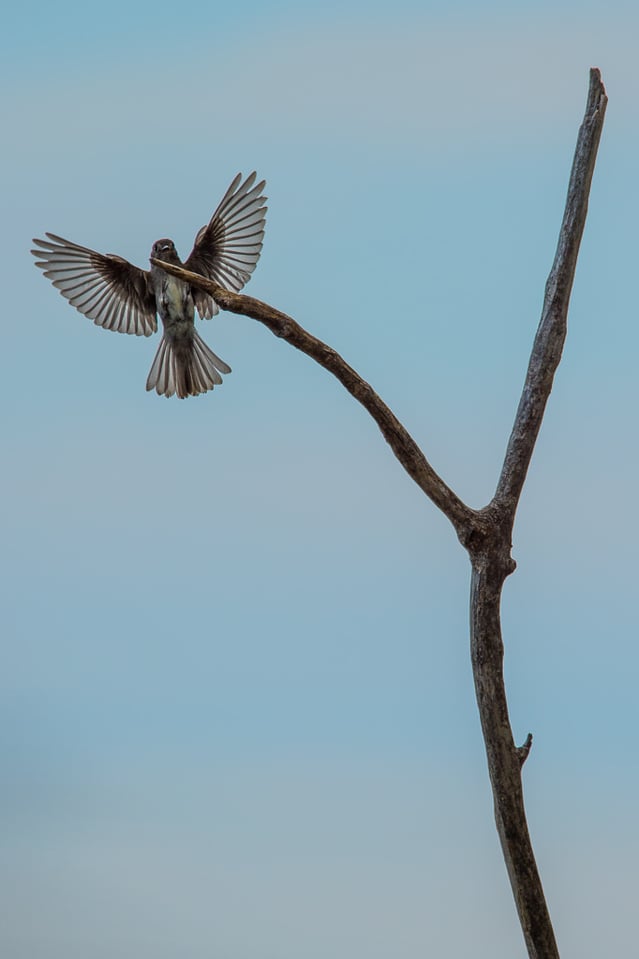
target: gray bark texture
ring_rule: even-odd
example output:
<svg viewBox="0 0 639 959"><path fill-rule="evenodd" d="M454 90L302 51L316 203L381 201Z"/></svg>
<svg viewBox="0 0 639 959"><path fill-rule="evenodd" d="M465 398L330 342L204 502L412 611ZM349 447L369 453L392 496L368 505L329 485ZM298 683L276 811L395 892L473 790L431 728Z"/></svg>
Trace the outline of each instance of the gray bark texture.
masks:
<svg viewBox="0 0 639 959"><path fill-rule="evenodd" d="M608 99L598 69L591 70L585 117L579 131L556 254L546 286L541 319L533 345L526 378L495 496L484 509L468 508L435 471L412 437L366 381L333 349L306 331L291 317L254 298L224 290L214 282L169 264L154 260L155 265L209 293L223 309L253 318L330 371L372 416L400 463L421 489L449 519L471 560L470 629L472 668L494 802L496 824L524 938L530 959L558 959L559 954L528 830L523 799L522 768L531 749L532 737L529 733L523 745L516 747L510 723L503 671L504 652L500 612L503 584L516 567L511 555L513 526L519 500L565 341L568 306L587 213L589 192Z"/></svg>

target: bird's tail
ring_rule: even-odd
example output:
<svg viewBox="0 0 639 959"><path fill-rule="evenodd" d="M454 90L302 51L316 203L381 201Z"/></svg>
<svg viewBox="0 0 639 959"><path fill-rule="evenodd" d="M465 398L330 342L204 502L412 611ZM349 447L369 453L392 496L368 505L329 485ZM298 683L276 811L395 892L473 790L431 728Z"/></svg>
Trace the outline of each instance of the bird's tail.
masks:
<svg viewBox="0 0 639 959"><path fill-rule="evenodd" d="M169 397L175 394L180 398L203 393L222 383L221 373L228 374L232 369L212 351L208 347L194 329L191 337L178 339L164 334L160 343L148 377L146 387L147 391L154 389L161 395Z"/></svg>

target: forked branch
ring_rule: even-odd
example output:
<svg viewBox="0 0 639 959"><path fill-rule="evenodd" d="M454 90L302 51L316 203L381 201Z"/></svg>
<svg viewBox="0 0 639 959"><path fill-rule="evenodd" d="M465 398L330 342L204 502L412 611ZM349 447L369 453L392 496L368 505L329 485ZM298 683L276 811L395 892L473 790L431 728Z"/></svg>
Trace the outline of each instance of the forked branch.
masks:
<svg viewBox="0 0 639 959"><path fill-rule="evenodd" d="M530 733L521 747L515 745L509 718L503 672L503 648L500 614L502 584L515 567L511 554L511 538L515 514L565 341L567 313L580 243L586 219L589 193L607 101L599 70L590 71L590 83L585 116L579 132L557 252L546 287L541 320L533 346L528 371L495 496L484 510L471 510L438 475L405 428L375 392L336 351L307 332L289 316L256 299L227 291L211 280L160 261L152 261L170 273L210 293L222 308L256 319L331 372L373 417L401 464L429 498L448 516L472 563L471 596L471 655L475 686L492 787L497 828L529 956L533 959L558 959L559 954L526 822L521 773L533 742Z"/></svg>

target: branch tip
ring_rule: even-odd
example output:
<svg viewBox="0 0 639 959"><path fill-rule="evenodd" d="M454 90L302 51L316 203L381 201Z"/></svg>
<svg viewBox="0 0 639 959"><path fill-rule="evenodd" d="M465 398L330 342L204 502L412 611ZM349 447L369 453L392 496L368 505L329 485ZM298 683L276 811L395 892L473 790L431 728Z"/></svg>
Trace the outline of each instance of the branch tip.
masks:
<svg viewBox="0 0 639 959"><path fill-rule="evenodd" d="M567 331L567 316L579 249L585 225L590 189L607 102L607 98L599 68L590 69L590 79L585 113L579 130L555 258L547 281L540 323L535 337L522 394L509 441L494 502L508 514L512 525L557 369L560 361Z"/></svg>

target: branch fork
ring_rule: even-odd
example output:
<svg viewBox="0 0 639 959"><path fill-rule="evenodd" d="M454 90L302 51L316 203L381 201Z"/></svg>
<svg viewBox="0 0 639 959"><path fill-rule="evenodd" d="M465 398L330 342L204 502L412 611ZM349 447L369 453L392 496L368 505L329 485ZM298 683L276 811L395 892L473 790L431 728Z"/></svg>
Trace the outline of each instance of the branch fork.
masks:
<svg viewBox="0 0 639 959"><path fill-rule="evenodd" d="M159 260L150 261L169 273L209 293L223 309L255 319L331 372L374 419L398 460L419 487L448 518L471 560L471 656L475 687L493 794L496 823L521 925L530 959L560 959L526 822L521 773L533 743L530 732L522 746L516 748L509 718L503 672L503 647L500 613L503 583L516 567L510 552L515 515L565 341L568 306L586 217L590 187L608 99L598 69L590 70L590 82L584 119L579 131L557 249L546 287L540 323L535 338L523 389L494 498L484 509L476 510L467 506L436 472L405 428L372 388L337 352L302 328L293 318L254 298L230 292L213 281Z"/></svg>

